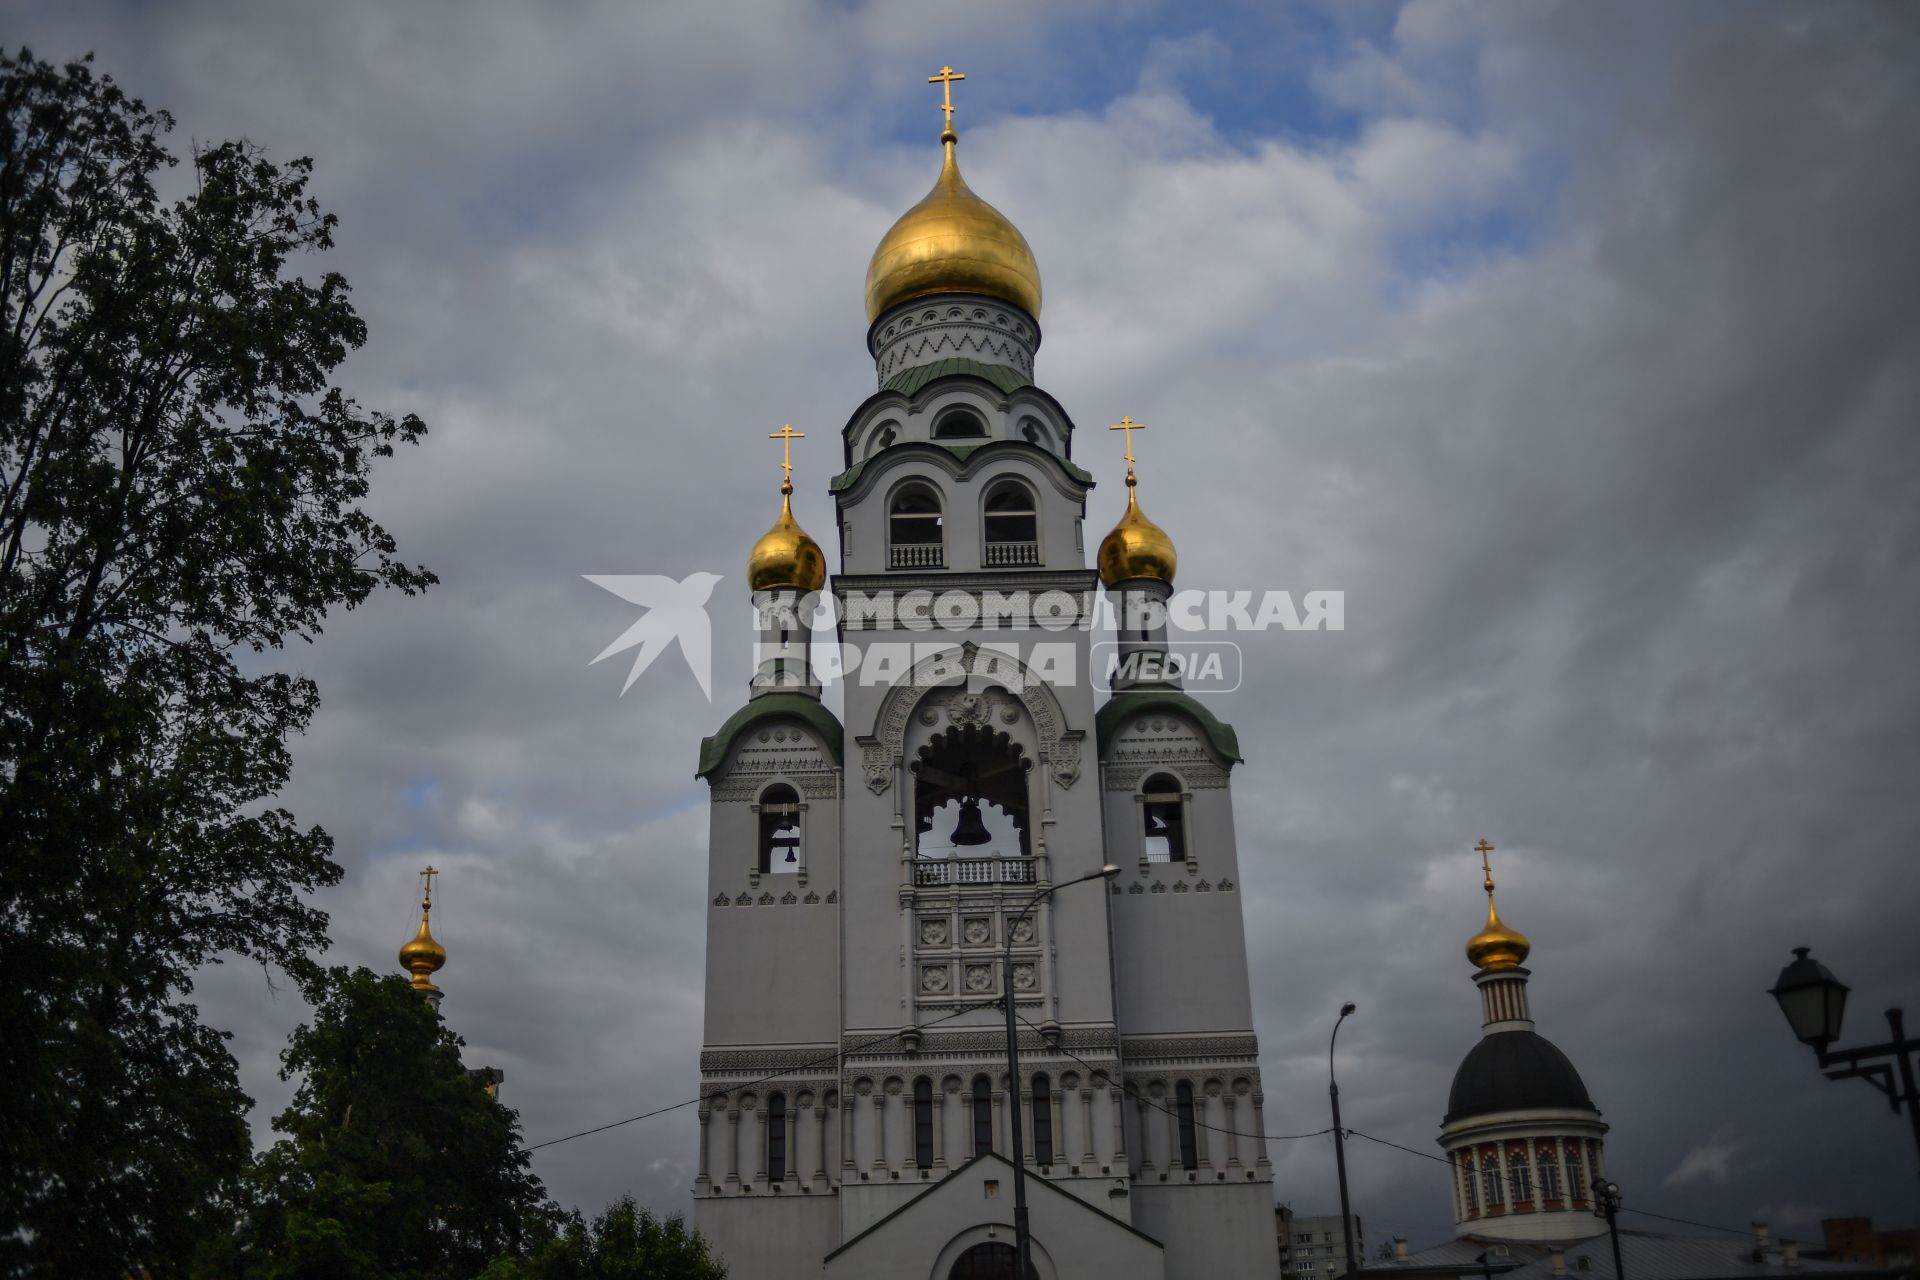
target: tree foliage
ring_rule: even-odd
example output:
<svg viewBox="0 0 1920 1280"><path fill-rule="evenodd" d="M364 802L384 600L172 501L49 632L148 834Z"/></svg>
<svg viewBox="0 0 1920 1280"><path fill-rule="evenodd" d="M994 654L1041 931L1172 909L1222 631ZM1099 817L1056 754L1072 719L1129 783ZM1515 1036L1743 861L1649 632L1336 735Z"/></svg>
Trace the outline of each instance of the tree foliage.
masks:
<svg viewBox="0 0 1920 1280"><path fill-rule="evenodd" d="M515 1113L497 1103L461 1062L459 1040L401 976L380 977L365 969L329 969L308 984L314 1017L294 1032L282 1057L283 1078L302 1077L295 1099L273 1124L285 1137L263 1154L251 1178L236 1247L208 1249L204 1274L244 1275L269 1280L469 1280L500 1255L518 1255L550 1212L521 1145Z"/></svg>
<svg viewBox="0 0 1920 1280"><path fill-rule="evenodd" d="M726 1280L726 1269L704 1240L677 1214L661 1219L625 1195L589 1222L576 1211L563 1216L554 1231L525 1258L499 1259L481 1280Z"/></svg>
<svg viewBox="0 0 1920 1280"><path fill-rule="evenodd" d="M289 775L288 741L316 710L315 686L259 654L317 635L329 610L357 605L383 585L413 593L433 578L397 560L393 540L361 507L374 463L424 433L418 419L362 410L330 377L366 334L338 274L295 275L295 259L329 249L334 221L307 192L311 162L274 163L244 141L199 149L170 201L157 190L175 162L160 140L172 124L81 62L55 68L25 51L0 55L0 1027L0 1273L165 1274L186 1254L203 1205L246 1161L243 1097L230 1053L187 1001L195 968L234 955L298 972L324 940L325 916L305 896L339 879L327 835L271 803Z"/></svg>

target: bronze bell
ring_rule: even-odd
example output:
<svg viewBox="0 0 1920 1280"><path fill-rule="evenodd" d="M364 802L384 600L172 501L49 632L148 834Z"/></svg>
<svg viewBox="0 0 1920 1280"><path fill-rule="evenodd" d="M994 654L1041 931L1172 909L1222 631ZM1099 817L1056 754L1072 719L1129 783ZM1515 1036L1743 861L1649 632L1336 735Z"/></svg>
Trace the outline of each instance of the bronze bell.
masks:
<svg viewBox="0 0 1920 1280"><path fill-rule="evenodd" d="M952 843L957 846L976 846L988 843L993 839L983 823L978 800L968 796L961 803L958 820L951 836Z"/></svg>

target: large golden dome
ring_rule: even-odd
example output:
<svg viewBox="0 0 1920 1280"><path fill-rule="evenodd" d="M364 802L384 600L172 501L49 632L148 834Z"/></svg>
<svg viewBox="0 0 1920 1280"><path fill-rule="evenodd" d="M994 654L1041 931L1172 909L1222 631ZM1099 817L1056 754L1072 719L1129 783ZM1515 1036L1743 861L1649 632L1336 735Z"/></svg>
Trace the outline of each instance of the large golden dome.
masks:
<svg viewBox="0 0 1920 1280"><path fill-rule="evenodd" d="M747 576L750 591L783 588L794 588L807 592L818 592L824 585L826 577L825 559L819 544L799 526L793 517L790 504L791 483L782 483L782 512L773 527L754 544L747 563Z"/></svg>
<svg viewBox="0 0 1920 1280"><path fill-rule="evenodd" d="M866 278L865 301L870 322L897 304L928 295L953 292L980 294L1010 302L1037 319L1042 299L1038 266L1023 235L1009 220L969 189L958 171L956 156L957 136L950 129L941 135L945 152L941 172L932 190L893 225L874 251Z"/></svg>
<svg viewBox="0 0 1920 1280"><path fill-rule="evenodd" d="M1122 518L1103 540L1098 548L1097 565L1103 583L1110 588L1130 580L1149 579L1172 584L1178 557L1172 539L1165 531L1146 517L1137 504L1135 478L1128 474L1128 507Z"/></svg>
<svg viewBox="0 0 1920 1280"><path fill-rule="evenodd" d="M417 991L438 994L438 989L431 981L431 975L443 967L447 957L446 949L431 936L425 904L419 930L415 937L401 948L398 955L401 966L412 974L412 985Z"/></svg>

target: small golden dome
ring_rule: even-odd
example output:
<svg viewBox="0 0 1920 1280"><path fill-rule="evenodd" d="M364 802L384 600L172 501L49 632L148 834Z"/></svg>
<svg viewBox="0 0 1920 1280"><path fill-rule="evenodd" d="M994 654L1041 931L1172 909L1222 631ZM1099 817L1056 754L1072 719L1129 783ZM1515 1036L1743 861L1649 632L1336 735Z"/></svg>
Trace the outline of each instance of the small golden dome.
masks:
<svg viewBox="0 0 1920 1280"><path fill-rule="evenodd" d="M1135 478L1128 474L1128 507L1122 518L1102 541L1098 549L1097 566L1103 583L1110 588L1134 579L1150 579L1172 584L1177 563L1177 554L1171 536L1141 513L1137 500Z"/></svg>
<svg viewBox="0 0 1920 1280"><path fill-rule="evenodd" d="M437 994L439 989L430 982L430 976L445 964L447 952L430 934L426 904L423 902L423 915L419 930L415 937L400 949L398 956L401 966L413 974L412 983L415 990Z"/></svg>
<svg viewBox="0 0 1920 1280"><path fill-rule="evenodd" d="M1500 919L1490 893L1486 927L1466 944L1466 955L1477 968L1484 970L1503 970L1515 968L1523 964L1530 952L1530 943L1526 936L1506 926Z"/></svg>
<svg viewBox="0 0 1920 1280"><path fill-rule="evenodd" d="M747 562L747 577L750 591L780 588L795 588L807 592L819 591L827 580L824 555L818 543L798 525L790 512L791 482L782 484L782 511L774 526L755 543Z"/></svg>
<svg viewBox="0 0 1920 1280"><path fill-rule="evenodd" d="M962 292L986 295L1017 305L1037 320L1041 302L1041 281L1036 261L1023 235L1008 219L968 189L957 167L957 135L950 129L942 134L945 161L933 189L894 224L875 249L866 276L865 301L870 322L898 303L937 293Z"/></svg>
<svg viewBox="0 0 1920 1280"><path fill-rule="evenodd" d="M1483 886L1488 898L1488 913L1485 928L1468 941L1465 954L1478 969L1489 971L1505 970L1519 967L1530 953L1530 943L1525 935L1509 928L1499 919L1494 899L1495 884L1491 875L1489 856L1494 848L1483 838L1474 849L1482 855L1484 881Z"/></svg>

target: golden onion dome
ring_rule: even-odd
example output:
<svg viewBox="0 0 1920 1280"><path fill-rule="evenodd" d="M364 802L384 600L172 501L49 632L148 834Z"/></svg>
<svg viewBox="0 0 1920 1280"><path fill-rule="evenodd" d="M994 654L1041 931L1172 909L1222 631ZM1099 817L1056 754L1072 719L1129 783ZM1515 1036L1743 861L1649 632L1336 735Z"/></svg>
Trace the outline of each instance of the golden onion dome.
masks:
<svg viewBox="0 0 1920 1280"><path fill-rule="evenodd" d="M957 136L950 128L943 133L944 159L940 175L929 194L904 214L883 237L870 260L864 297L870 323L896 304L932 294L958 292L981 294L1017 305L1037 320L1041 302L1041 283L1037 263L1022 233L1003 215L972 192L961 177L956 160Z"/></svg>
<svg viewBox="0 0 1920 1280"><path fill-rule="evenodd" d="M419 930L415 937L401 948L398 954L400 964L413 975L412 985L416 991L438 994L438 988L431 983L430 976L444 965L447 954L444 947L435 940L430 933L428 919L428 904L423 901L423 913Z"/></svg>
<svg viewBox="0 0 1920 1280"><path fill-rule="evenodd" d="M1466 955L1477 968L1487 971L1512 969L1520 966L1530 954L1530 942L1525 935L1506 926L1499 917L1494 899L1495 885L1487 858L1494 849L1484 838L1474 850L1481 853L1483 861L1484 889L1488 898L1487 920L1484 929L1469 940L1466 946Z"/></svg>
<svg viewBox="0 0 1920 1280"><path fill-rule="evenodd" d="M1135 477L1130 473L1128 477L1128 507L1122 518L1102 541L1098 549L1097 566L1103 583L1110 588L1128 580L1147 579L1172 583L1177 565L1177 551L1169 535L1143 514L1137 502Z"/></svg>
<svg viewBox="0 0 1920 1280"><path fill-rule="evenodd" d="M808 592L820 591L826 580L825 558L819 544L797 524L790 511L791 482L782 484L782 510L774 526L755 543L747 562L747 577L750 591L780 588L795 588Z"/></svg>
<svg viewBox="0 0 1920 1280"><path fill-rule="evenodd" d="M1490 895L1486 927L1466 944L1466 956L1477 967L1483 970L1502 970L1516 968L1525 961L1530 952L1530 942L1525 935L1506 926L1500 919Z"/></svg>

